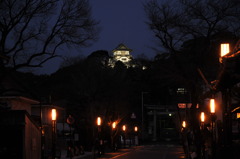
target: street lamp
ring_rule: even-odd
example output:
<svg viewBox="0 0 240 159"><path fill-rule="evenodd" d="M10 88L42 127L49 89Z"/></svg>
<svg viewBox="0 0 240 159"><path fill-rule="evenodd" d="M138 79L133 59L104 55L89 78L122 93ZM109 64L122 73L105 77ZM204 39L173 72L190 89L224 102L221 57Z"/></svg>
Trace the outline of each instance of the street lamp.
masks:
<svg viewBox="0 0 240 159"><path fill-rule="evenodd" d="M114 140L115 132L116 126L116 122L113 122L112 125L112 129L111 138L111 142L112 150L115 151L116 149L115 143Z"/></svg>
<svg viewBox="0 0 240 159"><path fill-rule="evenodd" d="M102 121L101 117L97 117L97 121L96 122L98 129L98 138L99 142L98 155L101 156L103 152L102 148L103 146L103 142L101 138L101 127Z"/></svg>
<svg viewBox="0 0 240 159"><path fill-rule="evenodd" d="M57 113L56 109L52 109L52 114L51 112L52 118L52 159L55 159L56 149L56 125Z"/></svg>
<svg viewBox="0 0 240 159"><path fill-rule="evenodd" d="M56 109L52 109L52 121L56 121L57 115Z"/></svg>
<svg viewBox="0 0 240 159"><path fill-rule="evenodd" d="M215 99L210 99L210 111L211 115L212 127L212 132L214 128L214 123L216 119L215 110Z"/></svg>
<svg viewBox="0 0 240 159"><path fill-rule="evenodd" d="M126 125L123 125L122 127L124 139L123 138L124 145L124 149L126 146Z"/></svg>
<svg viewBox="0 0 240 159"><path fill-rule="evenodd" d="M205 155L206 148L205 147L205 142L206 140L204 136L205 136L205 130L203 129L205 129L204 125L205 119L205 113L203 112L201 112L200 117L200 125L201 123L200 128L203 138L202 139L201 150L201 154ZM205 158L204 155L203 157Z"/></svg>
<svg viewBox="0 0 240 159"><path fill-rule="evenodd" d="M213 159L215 155L215 122L216 118L215 111L215 99L210 99L210 107L211 119L212 133L212 149Z"/></svg>
<svg viewBox="0 0 240 159"><path fill-rule="evenodd" d="M135 145L138 145L138 126L136 126L134 127L135 137Z"/></svg>
<svg viewBox="0 0 240 159"><path fill-rule="evenodd" d="M214 127L216 118L215 111L215 106L216 108L215 103L215 99L210 99L210 106L211 120L212 124L211 122L212 126L213 140L214 138Z"/></svg>
<svg viewBox="0 0 240 159"><path fill-rule="evenodd" d="M240 113L237 113L237 117L238 125L238 132L240 135Z"/></svg>

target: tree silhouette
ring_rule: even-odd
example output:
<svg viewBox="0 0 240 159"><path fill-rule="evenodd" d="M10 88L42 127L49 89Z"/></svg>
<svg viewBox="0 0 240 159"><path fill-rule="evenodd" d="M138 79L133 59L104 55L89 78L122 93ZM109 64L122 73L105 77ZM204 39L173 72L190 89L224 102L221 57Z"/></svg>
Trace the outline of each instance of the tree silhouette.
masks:
<svg viewBox="0 0 240 159"><path fill-rule="evenodd" d="M5 66L10 66L16 70L25 67L39 67L47 61L61 55L61 49L64 47L79 47L88 46L92 40L96 40L98 34L97 23L91 16L91 9L87 0L70 0L72 1L64 0L28 0L24 1L8 0L2 0L0 3L0 11L1 15L0 24L0 65L2 69Z"/></svg>
<svg viewBox="0 0 240 159"><path fill-rule="evenodd" d="M168 1L164 3L159 3L155 0L150 1L145 3L144 6L146 14L148 18L147 24L152 31L153 31L161 46L166 49L171 53L175 53L179 51L183 43L188 40L201 37L205 37L207 39L211 39L213 35L214 35L220 32L231 32L238 36L240 27L239 20L239 9L240 2L235 0L223 1L225 0L198 0L194 1L188 0L184 0Z"/></svg>

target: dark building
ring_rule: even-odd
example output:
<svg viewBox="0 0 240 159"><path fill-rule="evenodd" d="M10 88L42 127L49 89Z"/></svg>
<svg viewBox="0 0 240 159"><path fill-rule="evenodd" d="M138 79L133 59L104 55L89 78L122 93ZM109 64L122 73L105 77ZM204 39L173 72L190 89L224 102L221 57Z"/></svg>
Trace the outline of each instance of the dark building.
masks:
<svg viewBox="0 0 240 159"><path fill-rule="evenodd" d="M30 114L31 112L31 104L35 104L39 102L23 97L19 97L15 96L13 97L0 97L0 102L1 106L0 113L0 133L1 131L0 140L0 158L19 159L41 159L41 132L39 127L36 123L32 118Z"/></svg>

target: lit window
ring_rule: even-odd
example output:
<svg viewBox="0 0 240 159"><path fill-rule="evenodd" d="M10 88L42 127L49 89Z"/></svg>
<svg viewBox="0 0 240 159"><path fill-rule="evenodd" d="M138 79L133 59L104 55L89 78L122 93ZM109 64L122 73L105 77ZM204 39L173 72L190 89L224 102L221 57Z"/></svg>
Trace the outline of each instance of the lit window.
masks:
<svg viewBox="0 0 240 159"><path fill-rule="evenodd" d="M125 62L126 60L127 62L127 58L121 58L121 60Z"/></svg>

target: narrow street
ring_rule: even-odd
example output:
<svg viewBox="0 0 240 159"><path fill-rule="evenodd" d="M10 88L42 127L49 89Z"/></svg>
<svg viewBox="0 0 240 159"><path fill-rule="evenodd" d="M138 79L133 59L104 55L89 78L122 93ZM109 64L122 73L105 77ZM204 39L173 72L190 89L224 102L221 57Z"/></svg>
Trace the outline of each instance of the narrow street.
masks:
<svg viewBox="0 0 240 159"><path fill-rule="evenodd" d="M121 153L109 153L100 158L103 159L185 159L184 152L183 154L183 149L181 145L175 144L165 143L167 144L159 144L153 145L139 146L131 150L131 151L128 149L124 150L124 148Z"/></svg>

